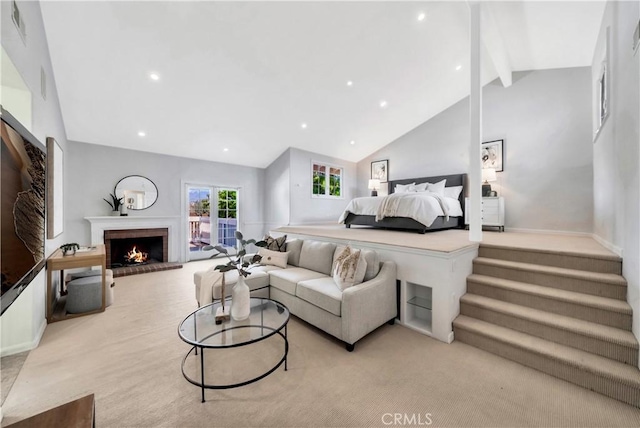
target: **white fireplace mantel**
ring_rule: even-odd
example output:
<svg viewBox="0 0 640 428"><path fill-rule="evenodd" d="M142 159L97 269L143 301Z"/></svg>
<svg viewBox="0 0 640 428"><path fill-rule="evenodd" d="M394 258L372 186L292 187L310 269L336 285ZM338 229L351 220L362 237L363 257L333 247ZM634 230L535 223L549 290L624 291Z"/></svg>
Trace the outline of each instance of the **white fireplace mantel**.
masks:
<svg viewBox="0 0 640 428"><path fill-rule="evenodd" d="M149 228L168 228L168 256L169 262L174 262L178 261L180 252L179 249L180 242L179 235L181 229L180 224L181 220L181 216L107 216L85 217L91 226L91 245L104 244L104 230L119 230Z"/></svg>

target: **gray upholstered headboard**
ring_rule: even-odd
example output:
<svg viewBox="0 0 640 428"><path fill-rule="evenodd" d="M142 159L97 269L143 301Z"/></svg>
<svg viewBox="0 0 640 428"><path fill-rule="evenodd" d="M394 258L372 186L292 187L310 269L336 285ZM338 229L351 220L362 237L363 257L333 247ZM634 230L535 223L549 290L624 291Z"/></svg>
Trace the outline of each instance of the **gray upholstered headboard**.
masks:
<svg viewBox="0 0 640 428"><path fill-rule="evenodd" d="M389 181L388 184L388 192L389 194L393 193L396 185L399 184L403 185L410 184L415 182L417 184L427 182L432 183L436 183L444 179L446 179L445 187L459 186L463 186L463 190L460 194L459 199L463 212L465 206L464 201L466 194L466 188L467 174L454 174L450 175L447 175L428 177L405 179Z"/></svg>

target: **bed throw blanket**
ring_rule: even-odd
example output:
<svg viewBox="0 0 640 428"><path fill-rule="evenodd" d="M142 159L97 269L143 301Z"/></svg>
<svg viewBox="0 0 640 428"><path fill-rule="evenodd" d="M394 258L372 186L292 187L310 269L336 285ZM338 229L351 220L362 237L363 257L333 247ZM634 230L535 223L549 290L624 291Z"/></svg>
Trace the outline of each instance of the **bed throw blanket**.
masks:
<svg viewBox="0 0 640 428"><path fill-rule="evenodd" d="M375 220L380 221L386 217L398 217L398 208L401 200L408 198L415 198L419 193L394 193L383 198L377 210ZM420 196L427 195L434 198L438 202L447 222L449 219L449 208L441 195L431 192L420 192Z"/></svg>

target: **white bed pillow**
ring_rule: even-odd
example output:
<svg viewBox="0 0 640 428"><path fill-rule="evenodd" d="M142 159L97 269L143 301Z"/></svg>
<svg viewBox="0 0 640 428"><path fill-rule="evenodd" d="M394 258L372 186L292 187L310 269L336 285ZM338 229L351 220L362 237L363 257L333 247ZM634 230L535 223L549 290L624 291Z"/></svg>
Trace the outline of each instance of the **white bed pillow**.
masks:
<svg viewBox="0 0 640 428"><path fill-rule="evenodd" d="M430 183L424 182L426 183L421 183L417 184L414 186L415 192L422 192L426 191L429 184Z"/></svg>
<svg viewBox="0 0 640 428"><path fill-rule="evenodd" d="M403 185L398 184L395 186L394 193L406 193L415 192L415 181L414 183Z"/></svg>
<svg viewBox="0 0 640 428"><path fill-rule="evenodd" d="M446 179L444 179L437 183L433 184L431 183L427 183L427 187L426 190L430 192L435 193L439 195L444 196L444 191L446 183Z"/></svg>
<svg viewBox="0 0 640 428"><path fill-rule="evenodd" d="M444 197L452 198L454 199L458 199L463 188L463 186L452 186L450 187L445 187L444 192Z"/></svg>

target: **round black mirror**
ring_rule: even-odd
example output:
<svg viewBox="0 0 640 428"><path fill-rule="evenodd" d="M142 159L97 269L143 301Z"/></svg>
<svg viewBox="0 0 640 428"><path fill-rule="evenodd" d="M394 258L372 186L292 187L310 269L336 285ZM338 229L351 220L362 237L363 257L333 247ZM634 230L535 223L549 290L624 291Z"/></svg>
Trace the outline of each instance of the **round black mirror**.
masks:
<svg viewBox="0 0 640 428"><path fill-rule="evenodd" d="M123 178L115 185L114 193L118 198L122 198L123 202L127 209L134 210L143 210L152 206L156 201L158 197L158 190L156 186L152 181L145 177L136 175L132 175Z"/></svg>

